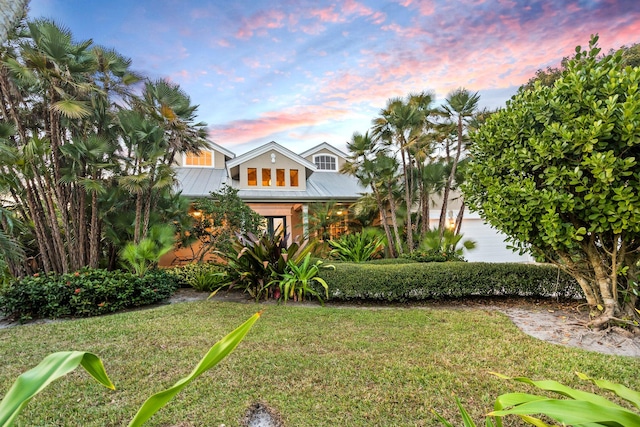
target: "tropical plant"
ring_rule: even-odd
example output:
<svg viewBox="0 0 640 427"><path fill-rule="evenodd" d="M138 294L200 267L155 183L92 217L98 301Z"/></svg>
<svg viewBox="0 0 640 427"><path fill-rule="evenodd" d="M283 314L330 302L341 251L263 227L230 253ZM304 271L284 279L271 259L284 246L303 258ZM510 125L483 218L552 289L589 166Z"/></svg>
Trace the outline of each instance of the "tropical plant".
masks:
<svg viewBox="0 0 640 427"><path fill-rule="evenodd" d="M151 268L157 265L160 257L173 249L175 240L175 232L173 227L169 225L156 225L150 229L149 237L143 239L137 244L131 242L126 245L122 251L121 256L122 261L130 267L137 275L141 277Z"/></svg>
<svg viewBox="0 0 640 427"><path fill-rule="evenodd" d="M104 368L103 362L95 355L89 352L73 351L65 351L50 354L40 364L19 376L0 403L0 427L8 427L13 425L16 418L30 400L52 382L81 366L97 381L102 385L115 391L115 387L109 378ZM261 313L257 313L219 341L209 350L190 374L179 380L172 386L149 397L139 409L128 425L130 427L139 426L147 421L190 383L202 374L216 365L236 348L258 319Z"/></svg>
<svg viewBox="0 0 640 427"><path fill-rule="evenodd" d="M404 192L404 202L408 212L413 204L414 197L413 172L413 167L412 149L423 140L424 135L430 126L429 116L434 111L431 107L434 98L433 94L426 92L408 95L406 99L398 98L392 98L388 100L386 107L381 110L378 117L373 120L372 134L376 140L388 145L396 145L400 154L403 178ZM405 230L406 242L410 252L413 248L413 228L411 216L407 215Z"/></svg>
<svg viewBox="0 0 640 427"><path fill-rule="evenodd" d="M494 410L488 413L485 422L486 426L503 427L502 418L509 415L515 415L528 424L540 427L551 427L544 421L534 415L541 414L564 425L569 425L577 427L583 426L624 427L640 425L640 393L623 385L605 380L598 380L581 373L577 372L577 376L581 379L590 382L601 390L612 392L619 398L631 404L636 410L631 410L598 394L572 388L552 380L535 381L525 377L512 378L496 373L492 374L504 379L510 379L536 387L544 391L558 394L565 399L560 399L526 393L508 393L498 396L494 405ZM463 420L465 427L475 427L476 425L458 399L456 397L456 402ZM454 427L451 423L438 414L434 412L445 427Z"/></svg>
<svg viewBox="0 0 640 427"><path fill-rule="evenodd" d="M230 249L232 239L236 233L243 232L257 234L264 222L264 218L251 209L238 195L238 190L226 185L218 191L210 193L210 197L193 200L194 217L194 225L182 231L183 246L192 248L192 261L202 262L206 255L212 251L225 252ZM200 245L192 244L196 238ZM189 234L190 239L185 235Z"/></svg>
<svg viewBox="0 0 640 427"><path fill-rule="evenodd" d="M588 50L576 49L576 56L568 62L566 70L551 88L537 84L533 90L520 91L512 98L505 109L491 116L472 137L474 141L464 191L467 202L482 218L507 236L510 243L522 253L530 252L538 258L555 264L575 277L582 289L593 316L590 326L600 329L615 324L638 330L637 297L633 292L633 283L638 281L637 263L640 259L640 223L637 219L637 207L640 203L640 176L637 172L640 155L640 127L635 125L640 119L639 68L621 67L621 53L600 57L596 36L591 39Z"/></svg>
<svg viewBox="0 0 640 427"><path fill-rule="evenodd" d="M279 290L279 296L285 303L290 299L297 301L304 301L308 294L316 297L323 303L324 301L313 285L316 283L322 286L324 290L325 298L329 298L328 291L328 286L325 280L318 276L320 269L323 268L335 269L334 265L328 265L324 266L322 261L318 260L313 264L311 262L311 255L308 252L300 264L288 259L285 272L279 275L279 277L271 282L270 285L277 285Z"/></svg>
<svg viewBox="0 0 640 427"><path fill-rule="evenodd" d="M343 235L338 239L329 241L329 245L332 249L330 255L343 261L354 262L364 262L376 258L384 250L385 240L375 229L368 229L361 232Z"/></svg>
<svg viewBox="0 0 640 427"><path fill-rule="evenodd" d="M371 159L382 149L371 139L367 131L364 135L357 132L353 134L351 141L347 145L350 154L341 172L355 176L364 188L370 187L372 191L382 220L382 224L387 240L391 257L397 257L396 246L393 239L389 225L387 204L383 193L375 179L375 173ZM390 215L396 215L393 210Z"/></svg>
<svg viewBox="0 0 640 427"><path fill-rule="evenodd" d="M463 240L463 234L457 234L451 229L442 230L434 229L429 231L422 236L418 253L418 258L412 257L412 259L419 260L419 257L442 256L447 261L464 261L463 254L465 250L471 250L476 247L476 243L471 240Z"/></svg>
<svg viewBox="0 0 640 427"><path fill-rule="evenodd" d="M174 173L170 166L178 153L193 152L207 146L202 125L193 121L196 108L176 85L164 82L147 83L140 98L134 97L130 87L142 78L130 70L131 61L113 50L93 45L92 41L75 41L70 31L49 20L36 20L24 24L25 36L18 37L14 34L0 50L0 189L7 196L1 207L17 206L14 212L17 220L30 228L24 235L30 242L21 239L22 246L33 248L32 263L6 262L13 274L23 276L39 271L64 273L88 266L95 268L102 264L116 268L117 254L128 240L137 244L148 235L150 228L165 219L157 215L164 197L173 197ZM13 234L1 222L0 228L7 235Z"/></svg>
<svg viewBox="0 0 640 427"><path fill-rule="evenodd" d="M455 124L457 144L455 154L452 160L450 174L443 188L442 203L438 228L442 236L445 229L446 216L448 209L448 205L449 195L455 181L457 167L463 148L463 144L466 139L466 131L465 126L473 117L478 107L479 97L478 93L472 93L463 88L459 88L446 96L442 110Z"/></svg>
<svg viewBox="0 0 640 427"><path fill-rule="evenodd" d="M259 237L251 233L238 233L230 251L226 253L218 253L226 262L226 274L222 283L230 288L239 287L257 300L269 297L271 282L286 271L289 262L297 265L301 263L305 256L309 254L312 248L312 244L301 243L299 236L289 245L288 236L279 231L273 234L263 233Z"/></svg>

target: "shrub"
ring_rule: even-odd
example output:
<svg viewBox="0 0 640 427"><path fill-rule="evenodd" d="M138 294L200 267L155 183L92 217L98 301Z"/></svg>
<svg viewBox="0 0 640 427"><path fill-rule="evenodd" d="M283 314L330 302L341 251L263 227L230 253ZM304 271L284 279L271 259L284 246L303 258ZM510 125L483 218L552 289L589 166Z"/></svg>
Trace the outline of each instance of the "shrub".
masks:
<svg viewBox="0 0 640 427"><path fill-rule="evenodd" d="M327 241L331 248L330 255L344 261L359 262L367 261L378 257L384 249L386 239L374 230L362 231L364 232L342 235L339 239Z"/></svg>
<svg viewBox="0 0 640 427"><path fill-rule="evenodd" d="M205 291L210 292L216 289L224 280L223 272L224 268L216 264L210 263L194 263L176 267L165 270L168 274L174 276L178 281L180 287L191 287L198 291Z"/></svg>
<svg viewBox="0 0 640 427"><path fill-rule="evenodd" d="M24 321L33 318L56 318L66 316L94 316L113 312L126 308L154 304L171 296L178 287L177 279L161 270L152 270L142 277L123 271L109 271L101 269L84 269L77 272L65 274L36 274L15 281L0 296L0 311Z"/></svg>
<svg viewBox="0 0 640 427"><path fill-rule="evenodd" d="M278 278L272 281L269 285L278 285L275 297L282 299L285 303L291 298L297 301L303 301L309 295L316 296L321 303L325 302L316 288L314 288L314 284L322 286L326 298L328 298L328 286L324 280L318 276L320 270L327 268L336 268L332 265L322 266L323 262L318 260L313 263L311 261L311 254L309 252L301 262L297 263L292 260L287 261L286 269L284 273L280 274Z"/></svg>
<svg viewBox="0 0 640 427"><path fill-rule="evenodd" d="M329 285L329 298L336 300L346 300L359 299L391 302L472 296L544 296L574 297L579 294L579 289L574 279L552 266L509 263L451 263L370 264L336 263L335 270L322 270L319 275Z"/></svg>
<svg viewBox="0 0 640 427"><path fill-rule="evenodd" d="M266 233L258 237L251 233L239 234L236 241L232 242L232 248L228 253L220 254L227 262L225 282L230 288L239 287L248 293L257 300L269 296L271 284L287 271L289 261L298 266L310 251L311 246L302 244L296 239L291 245L287 244L288 236L279 232L272 234Z"/></svg>

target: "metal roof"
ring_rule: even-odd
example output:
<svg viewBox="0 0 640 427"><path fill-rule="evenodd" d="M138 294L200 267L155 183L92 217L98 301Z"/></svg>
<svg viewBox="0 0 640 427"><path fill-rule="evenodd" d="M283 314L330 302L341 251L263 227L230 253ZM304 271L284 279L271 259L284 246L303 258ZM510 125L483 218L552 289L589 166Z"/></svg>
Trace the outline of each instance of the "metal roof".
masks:
<svg viewBox="0 0 640 427"><path fill-rule="evenodd" d="M240 189L238 194L240 198L247 202L258 201L278 201L282 202L325 201L329 200L346 201L354 201L368 190L360 185L357 179L349 175L330 172L312 174L306 181L307 187L305 191L295 190L255 189ZM176 168L178 187L184 196L193 197L208 197L210 192L220 189L223 184L230 182L225 169L185 167ZM237 182L233 182L233 186L237 188Z"/></svg>
<svg viewBox="0 0 640 427"><path fill-rule="evenodd" d="M190 197L207 197L213 191L219 190L223 184L228 182L226 169L217 169L206 167L176 167L177 190L182 192L182 195Z"/></svg>

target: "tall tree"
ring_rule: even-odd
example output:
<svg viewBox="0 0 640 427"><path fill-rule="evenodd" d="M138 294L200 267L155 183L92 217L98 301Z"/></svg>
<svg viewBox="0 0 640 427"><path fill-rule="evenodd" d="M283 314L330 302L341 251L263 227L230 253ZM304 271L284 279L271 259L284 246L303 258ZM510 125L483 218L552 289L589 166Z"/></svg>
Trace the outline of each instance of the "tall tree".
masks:
<svg viewBox="0 0 640 427"><path fill-rule="evenodd" d="M382 225L388 242L390 254L393 258L397 256L396 245L393 240L389 226L388 213L388 209L377 183L374 174L375 170L371 164L371 160L381 148L377 146L374 140L370 137L368 132L361 134L357 132L352 135L351 141L347 143L347 148L350 154L341 172L355 176L365 188L369 187L371 188L381 216Z"/></svg>
<svg viewBox="0 0 640 427"><path fill-rule="evenodd" d="M413 206L414 194L412 178L413 160L410 150L421 138L425 131L433 100L433 95L427 92L421 93L408 95L406 99L398 98L392 98L388 100L386 107L381 110L378 117L373 120L372 135L375 139L390 145L396 145L402 161L402 173L404 181L404 200L408 214L406 219L405 230L409 252L414 249L413 235L414 231L410 212Z"/></svg>
<svg viewBox="0 0 640 427"><path fill-rule="evenodd" d="M456 175L457 167L462 151L464 142L466 139L466 125L473 116L478 107L479 97L478 93L472 93L463 88L459 88L448 95L442 108L444 113L448 115L456 125L456 133L457 141L455 154L452 160L450 174L444 187L443 192L441 212L439 222L440 235L442 236L444 232L447 211L450 192Z"/></svg>
<svg viewBox="0 0 640 427"><path fill-rule="evenodd" d="M521 90L514 96L505 109L493 115L473 136L468 177L463 189L471 207L493 226L507 235L515 247L558 265L577 280L595 317L590 326L598 328L613 324L625 324L638 331L637 302L640 254L640 222L637 215L640 202L640 175L637 168L640 155L640 68L622 67L623 57L621 52L599 58L596 35L585 52L578 46L576 57L567 62L567 69L551 88L537 83L533 90Z"/></svg>

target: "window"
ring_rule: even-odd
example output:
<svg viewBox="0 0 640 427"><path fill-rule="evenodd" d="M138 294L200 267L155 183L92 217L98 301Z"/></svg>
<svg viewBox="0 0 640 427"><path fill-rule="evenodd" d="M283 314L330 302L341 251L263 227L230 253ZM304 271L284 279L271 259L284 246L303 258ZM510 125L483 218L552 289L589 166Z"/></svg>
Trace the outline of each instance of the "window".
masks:
<svg viewBox="0 0 640 427"><path fill-rule="evenodd" d="M255 168L248 168L247 171L248 181L248 185L251 186L257 186L257 169Z"/></svg>
<svg viewBox="0 0 640 427"><path fill-rule="evenodd" d="M299 186L298 177L298 170L296 169L290 169L290 186L293 187L297 187Z"/></svg>
<svg viewBox="0 0 640 427"><path fill-rule="evenodd" d="M314 157L314 163L319 170L337 171L337 162L335 156L327 155L318 155Z"/></svg>
<svg viewBox="0 0 640 427"><path fill-rule="evenodd" d="M280 187L282 187L286 185L285 182L285 170L283 169L276 169L276 185Z"/></svg>
<svg viewBox="0 0 640 427"><path fill-rule="evenodd" d="M213 166L213 157L211 151L201 151L198 155L191 153L185 154L185 166Z"/></svg>
<svg viewBox="0 0 640 427"><path fill-rule="evenodd" d="M266 187L267 186L271 186L271 169L263 168L262 171L262 186Z"/></svg>

